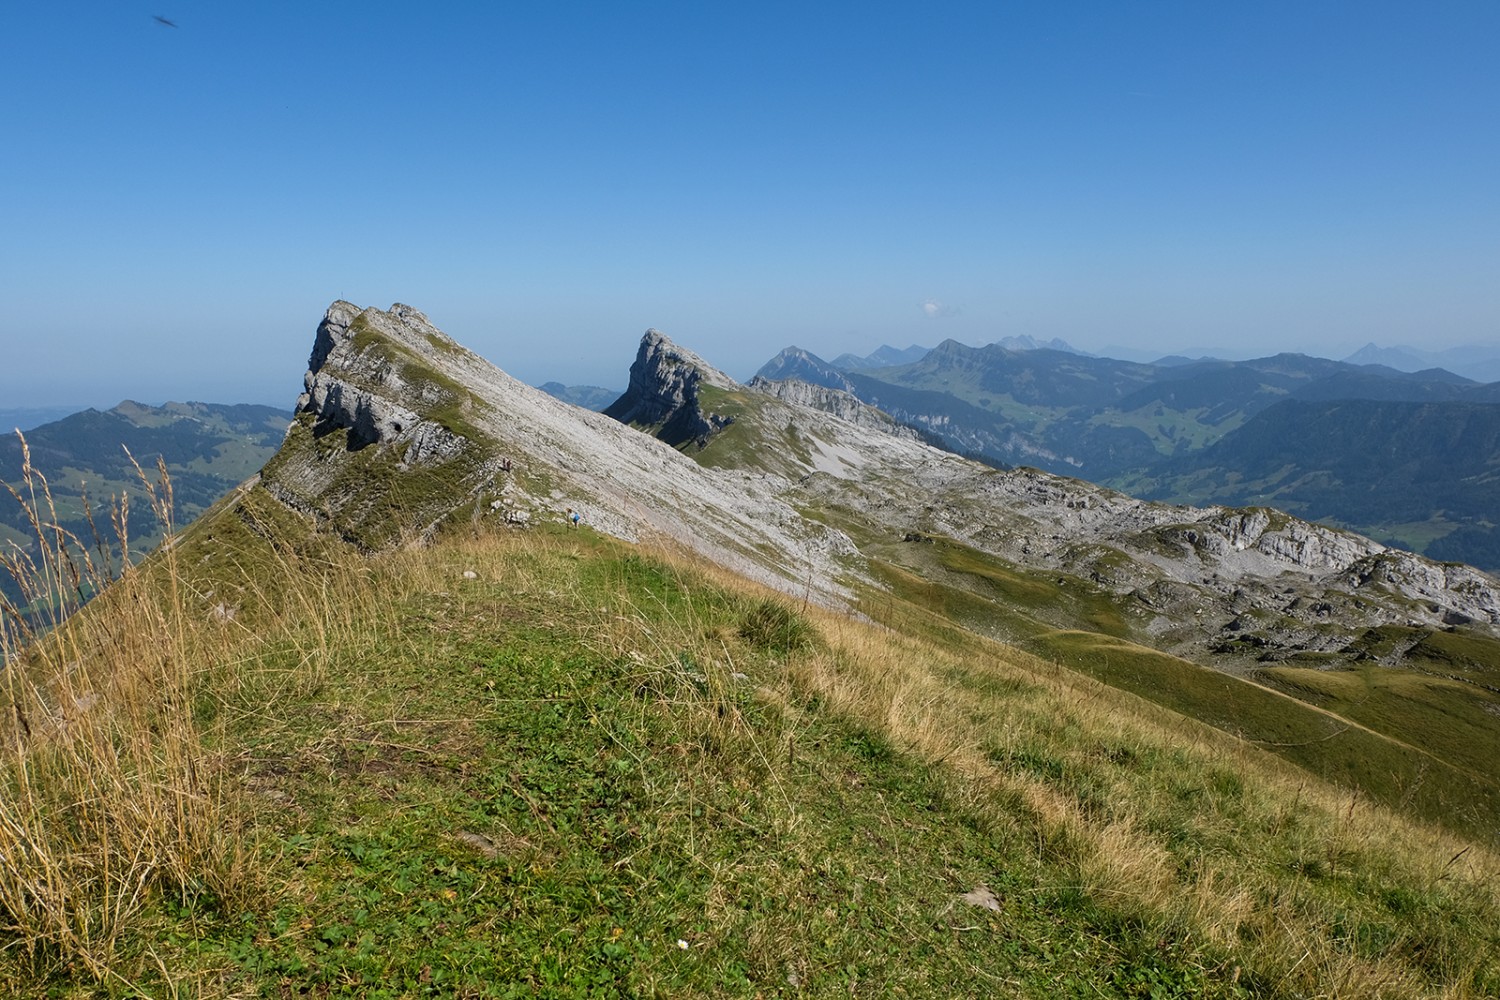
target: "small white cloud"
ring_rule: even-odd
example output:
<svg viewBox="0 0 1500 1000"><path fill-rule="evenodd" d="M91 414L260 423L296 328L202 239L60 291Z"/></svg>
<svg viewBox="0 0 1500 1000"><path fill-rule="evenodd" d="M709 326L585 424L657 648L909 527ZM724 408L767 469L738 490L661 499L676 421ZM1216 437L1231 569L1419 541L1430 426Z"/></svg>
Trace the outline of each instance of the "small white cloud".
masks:
<svg viewBox="0 0 1500 1000"><path fill-rule="evenodd" d="M947 305L935 299L927 299L922 306L923 312L930 319L944 318L958 315L961 310L956 307Z"/></svg>

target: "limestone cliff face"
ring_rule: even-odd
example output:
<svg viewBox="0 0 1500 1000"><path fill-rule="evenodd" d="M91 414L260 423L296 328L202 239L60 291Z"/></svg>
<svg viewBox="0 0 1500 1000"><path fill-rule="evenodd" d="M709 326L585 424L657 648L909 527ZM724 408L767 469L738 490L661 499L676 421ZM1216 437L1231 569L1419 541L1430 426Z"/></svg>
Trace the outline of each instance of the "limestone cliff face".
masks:
<svg viewBox="0 0 1500 1000"><path fill-rule="evenodd" d="M910 440L922 440L922 433L913 427L901 424L887 414L863 402L847 391L794 379L774 380L757 375L745 387L749 389L800 406L831 414L856 425Z"/></svg>
<svg viewBox="0 0 1500 1000"><path fill-rule="evenodd" d="M264 487L289 506L327 520L351 540L367 545L378 545L396 532L428 529L449 512L475 479L483 478L483 459L466 436L433 415L446 410L449 424L458 424L462 390L436 375L429 362L438 353L463 351L416 310L398 303L389 310L363 309L339 300L330 306L317 330L295 418L282 449L261 474ZM400 501L379 494L371 485L388 486L401 481Z"/></svg>
<svg viewBox="0 0 1500 1000"><path fill-rule="evenodd" d="M636 358L631 367L628 387L623 395L603 411L605 415L624 423L651 430L656 437L675 447L690 442L703 445L734 418L709 411L702 405L700 387L707 384L733 392L743 387L692 352L676 345L658 330L649 329L641 340Z"/></svg>
<svg viewBox="0 0 1500 1000"><path fill-rule="evenodd" d="M409 408L412 403L425 408L443 404L451 394L431 380L413 376L412 366L392 355L408 351L417 358L445 342L457 349L421 312L398 303L389 312L358 308L340 300L330 307L318 329L295 415L311 417L315 434L346 430L351 451L371 445L404 446L401 461L407 465L436 462L456 456L464 448L464 437ZM370 336L362 351L359 333Z"/></svg>
<svg viewBox="0 0 1500 1000"><path fill-rule="evenodd" d="M1478 623L1500 625L1500 592L1493 577L1464 564L1434 562L1405 551L1387 550L1377 555L1357 560L1344 570L1344 580L1351 589L1377 587L1415 602L1423 619L1438 617L1447 625Z"/></svg>

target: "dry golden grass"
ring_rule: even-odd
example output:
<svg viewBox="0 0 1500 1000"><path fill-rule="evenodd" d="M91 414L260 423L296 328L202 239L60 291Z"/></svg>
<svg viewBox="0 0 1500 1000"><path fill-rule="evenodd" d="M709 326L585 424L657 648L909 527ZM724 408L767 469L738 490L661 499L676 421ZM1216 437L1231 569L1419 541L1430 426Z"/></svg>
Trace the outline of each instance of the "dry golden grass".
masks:
<svg viewBox="0 0 1500 1000"><path fill-rule="evenodd" d="M1391 883L1423 885L1481 898L1481 911L1500 914L1494 853L1360 801L1228 736L1029 657L971 639L976 654L959 663L944 663L930 648L821 614L830 652L803 665L800 681L928 759L943 760L978 785L1007 794L991 796L992 802L1025 802L1037 827L1075 847L1080 882L1088 892L1119 895L1195 935L1248 950L1251 962L1275 972L1280 987L1307 996L1418 995L1422 986L1402 961L1354 954L1339 944L1340 901L1310 893L1288 896L1285 872L1277 869L1287 837L1273 835L1276 817L1292 810L1302 828L1297 842L1332 875L1340 866L1385 867ZM1129 744L1136 755L1177 753L1177 785L1211 784L1217 768L1243 777L1245 808L1225 814L1208 803L1196 813L1207 839L1231 847L1213 856L1211 867L1185 878L1178 874L1179 860L1153 830L1170 811L1171 788L1121 776L1106 798L1114 807L1107 818L1090 817L1057 785L971 751L987 732L1014 743L1051 744L1059 757L1081 759L1097 748ZM1002 678L1025 690L1005 700L986 697L942 679L955 668ZM1462 982L1484 955L1454 956L1451 981ZM1468 996L1459 986L1444 996Z"/></svg>
<svg viewBox="0 0 1500 1000"><path fill-rule="evenodd" d="M6 603L0 611L3 707L0 734L0 929L34 966L72 965L103 981L111 975L116 946L127 927L155 895L233 901L248 891L251 876L231 799L225 796L220 765L208 754L194 707L198 670L219 653L219 636L189 609L168 543L162 555L164 573L148 575L129 565L111 586L105 547L87 546L58 527L49 489L27 463L22 487L39 546L34 556L13 550L0 560L21 591L26 608ZM142 479L170 537L171 485L162 470L156 483ZM119 552L127 551L124 500L114 510ZM105 590L89 613L64 619L88 594Z"/></svg>

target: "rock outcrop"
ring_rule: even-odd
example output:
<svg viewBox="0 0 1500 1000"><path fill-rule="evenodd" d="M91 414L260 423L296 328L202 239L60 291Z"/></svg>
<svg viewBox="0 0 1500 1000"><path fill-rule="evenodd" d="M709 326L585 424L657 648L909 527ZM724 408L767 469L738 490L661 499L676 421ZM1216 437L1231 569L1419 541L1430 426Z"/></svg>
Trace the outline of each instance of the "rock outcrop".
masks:
<svg viewBox="0 0 1500 1000"><path fill-rule="evenodd" d="M700 386L708 385L732 391L740 388L739 384L692 352L676 345L658 330L649 329L641 340L636 358L630 369L629 384L624 394L602 412L623 423L651 431L658 438L675 447L690 442L703 446L716 433L731 423L733 418L708 411L702 404Z"/></svg>
<svg viewBox="0 0 1500 1000"><path fill-rule="evenodd" d="M1225 653L1262 661L1312 651L1357 657L1358 641L1366 631L1389 625L1436 629L1462 624L1500 632L1500 582L1469 566L1437 563L1348 532L1306 522L1267 508L1184 507L1139 500L1093 484L1032 470L985 470L952 457L898 467L888 463L880 479L838 480L812 474L797 483L798 504L805 509L830 508L885 527L893 538L948 538L1028 572L1041 573L1117 604L1133 637L1153 645L1222 665ZM880 481L904 484L895 493Z"/></svg>
<svg viewBox="0 0 1500 1000"><path fill-rule="evenodd" d="M427 532L473 494L487 477L489 460L463 432L463 388L436 374L433 364L444 354L466 353L413 308L398 303L385 312L338 301L330 306L318 328L293 422L283 446L262 472L262 483L272 495L294 509L322 518L352 541L372 548L405 531ZM403 508L398 516L391 508L394 503Z"/></svg>
<svg viewBox="0 0 1500 1000"><path fill-rule="evenodd" d="M899 423L888 414L864 403L847 391L793 379L773 380L757 375L746 385L747 389L799 406L828 413L853 424L897 437L912 440L924 440L924 434L915 428Z"/></svg>
<svg viewBox="0 0 1500 1000"><path fill-rule="evenodd" d="M893 450L916 455L946 454L925 445L923 431L906 426L843 391L796 381L771 381L758 376L744 386L653 329L643 337L631 374L631 389L604 412L677 447L691 443L693 453L709 465L750 470L790 480L815 472L854 479L878 472ZM726 447L716 435L733 425L738 428L731 436L746 446ZM713 404L736 414L712 412L703 390L707 385L716 393Z"/></svg>
<svg viewBox="0 0 1500 1000"><path fill-rule="evenodd" d="M372 445L403 446L401 461L406 464L432 463L455 457L464 448L464 438L435 421L424 419L402 403L407 400L429 407L444 401L448 393L430 381L411 378L411 367L395 362L385 350L360 352L353 323L363 324L363 331L416 344L406 333L411 332L433 344L448 343L448 349L457 349L421 312L398 303L386 314L373 309L357 312L353 305L342 301L334 303L320 323L295 415L311 417L315 437L342 430L347 432L349 451Z"/></svg>

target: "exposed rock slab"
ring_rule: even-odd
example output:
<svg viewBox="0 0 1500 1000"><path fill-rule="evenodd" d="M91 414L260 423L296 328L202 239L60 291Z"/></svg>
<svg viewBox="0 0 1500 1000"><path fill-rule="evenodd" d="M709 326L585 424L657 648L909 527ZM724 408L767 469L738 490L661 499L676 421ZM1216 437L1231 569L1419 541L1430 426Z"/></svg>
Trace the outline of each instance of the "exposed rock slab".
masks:
<svg viewBox="0 0 1500 1000"><path fill-rule="evenodd" d="M404 534L421 534L454 517L495 517L515 524L562 518L568 507L580 511L589 527L630 540L647 538L683 548L784 589L837 601L843 592L837 581L855 550L844 534L804 519L776 495L785 485L748 472L705 469L675 449L601 414L574 407L520 381L444 336L417 310L399 304L386 311L336 301L319 326L294 429L262 476L267 489L290 505L328 518L352 536L390 541ZM682 393L703 382L734 384L727 376L704 373L702 360L660 338L650 355L659 369L683 371ZM393 483L415 502L412 510L386 503Z"/></svg>

